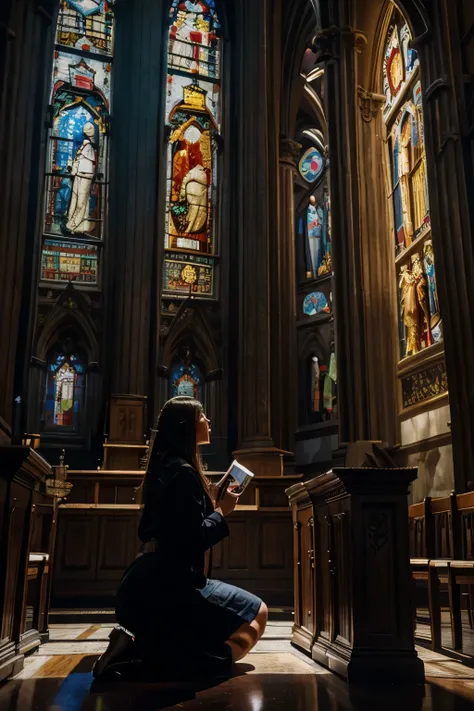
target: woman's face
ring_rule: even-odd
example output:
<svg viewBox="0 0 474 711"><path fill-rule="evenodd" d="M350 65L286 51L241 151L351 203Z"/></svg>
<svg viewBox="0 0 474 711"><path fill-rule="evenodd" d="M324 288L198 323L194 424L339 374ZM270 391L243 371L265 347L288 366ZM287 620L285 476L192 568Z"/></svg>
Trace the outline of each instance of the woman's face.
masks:
<svg viewBox="0 0 474 711"><path fill-rule="evenodd" d="M205 445L210 443L210 435L211 431L210 426L210 422L202 411L197 422L196 431L196 437L197 445Z"/></svg>

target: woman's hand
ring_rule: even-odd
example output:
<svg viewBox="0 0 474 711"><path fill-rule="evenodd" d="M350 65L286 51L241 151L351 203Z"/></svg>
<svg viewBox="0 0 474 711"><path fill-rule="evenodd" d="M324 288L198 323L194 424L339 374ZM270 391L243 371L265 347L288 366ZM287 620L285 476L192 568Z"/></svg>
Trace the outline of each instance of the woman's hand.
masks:
<svg viewBox="0 0 474 711"><path fill-rule="evenodd" d="M225 489L221 497L216 503L216 511L220 512L224 517L228 516L234 509L236 505L240 495L232 493L229 489Z"/></svg>
<svg viewBox="0 0 474 711"><path fill-rule="evenodd" d="M216 506L217 499L222 488L225 480L228 474L227 471L219 481L215 483L209 484L209 489L210 497Z"/></svg>

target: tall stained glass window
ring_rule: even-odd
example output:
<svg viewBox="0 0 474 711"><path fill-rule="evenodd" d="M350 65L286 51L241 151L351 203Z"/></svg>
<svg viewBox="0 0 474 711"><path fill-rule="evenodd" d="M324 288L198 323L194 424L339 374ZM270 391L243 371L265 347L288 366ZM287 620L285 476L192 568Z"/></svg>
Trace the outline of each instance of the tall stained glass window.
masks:
<svg viewBox="0 0 474 711"><path fill-rule="evenodd" d="M80 419L84 405L84 399L86 371L84 361L76 354L67 355L61 354L54 354L48 362L45 399L43 430L50 430L60 429L76 433L80 428Z"/></svg>
<svg viewBox="0 0 474 711"><path fill-rule="evenodd" d="M111 0L61 0L56 31L50 106L50 124L45 185L41 279L50 282L76 281L82 284L98 284L98 267L106 217L108 178L108 131L110 110L113 49L114 19Z"/></svg>
<svg viewBox="0 0 474 711"><path fill-rule="evenodd" d="M214 256L217 252L216 236L217 186L218 172L217 149L221 117L221 50L220 27L214 0L173 0L170 9L166 114L166 122L168 129L165 244L165 255L163 279L163 295L176 296L193 295L210 298L215 297Z"/></svg>
<svg viewBox="0 0 474 711"><path fill-rule="evenodd" d="M391 166L391 198L393 209L394 231L394 249L399 285L399 321L401 358L410 356L442 340L442 328L439 310L434 265L426 170L421 86L419 78L419 63L416 51L410 46L411 40L410 29L399 12L394 10L386 41L383 68L383 90L386 98L383 113L388 132Z"/></svg>
<svg viewBox="0 0 474 711"><path fill-rule="evenodd" d="M297 234L304 240L305 250L304 259L306 279L315 279L332 274L330 202L329 197L328 177L326 169L326 161L323 155L323 149L311 146L307 148L303 147L298 166L299 174L310 189L304 202L305 204L304 212L299 216L297 224Z"/></svg>

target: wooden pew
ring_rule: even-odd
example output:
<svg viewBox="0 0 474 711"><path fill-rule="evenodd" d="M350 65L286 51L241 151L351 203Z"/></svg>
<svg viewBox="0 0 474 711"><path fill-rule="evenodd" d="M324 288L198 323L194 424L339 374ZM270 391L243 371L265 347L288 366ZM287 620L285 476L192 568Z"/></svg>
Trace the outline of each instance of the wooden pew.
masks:
<svg viewBox="0 0 474 711"><path fill-rule="evenodd" d="M456 495L453 493L446 497L433 498L427 497L424 502L409 507L409 517L411 556L410 562L414 584L420 581L428 583L428 603L430 618L432 649L439 649L441 645L441 603L440 599L441 585L448 585L449 569L449 560L460 554ZM416 619L416 608L414 612Z"/></svg>
<svg viewBox="0 0 474 711"><path fill-rule="evenodd" d="M440 649L442 645L441 622L441 586L447 587L449 592L449 566L452 559L460 556L459 537L459 524L456 495L453 493L448 496L431 500L431 508L432 516L434 557L430 560L429 569L429 596L432 649Z"/></svg>
<svg viewBox="0 0 474 711"><path fill-rule="evenodd" d="M474 491L469 493L457 495L456 500L458 516L458 524L457 529L460 539L459 546L461 555L455 557L449 564L448 575L451 625L453 648L457 650L462 649L461 593L461 585L467 585L469 590L468 597L468 611L471 627L472 625L472 611L473 603L472 594L474 583Z"/></svg>

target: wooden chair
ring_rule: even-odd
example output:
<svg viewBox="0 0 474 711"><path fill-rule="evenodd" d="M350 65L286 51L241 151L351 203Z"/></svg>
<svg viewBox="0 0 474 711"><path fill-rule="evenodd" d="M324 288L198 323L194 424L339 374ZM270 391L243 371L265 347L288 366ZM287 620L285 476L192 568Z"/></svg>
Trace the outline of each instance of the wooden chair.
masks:
<svg viewBox="0 0 474 711"><path fill-rule="evenodd" d="M461 589L461 585L468 585L468 612L470 624L472 628L473 591L474 587L474 491L465 494L457 495L456 500L458 515L458 529L460 540L460 546L459 556L455 556L450 562L448 570L449 597L452 635L453 649L458 650L462 649Z"/></svg>
<svg viewBox="0 0 474 711"><path fill-rule="evenodd" d="M414 629L416 629L416 617L417 607L416 603L418 583L424 583L428 584L429 576L429 562L433 552L433 532L431 510L431 500L428 496L423 502L409 506L409 530L410 562L413 586L413 621Z"/></svg>
<svg viewBox="0 0 474 711"><path fill-rule="evenodd" d="M449 594L449 567L452 559L460 555L459 521L456 494L452 493L447 497L433 498L430 503L433 546L433 555L430 559L428 573L428 590L432 647L433 651L442 647L441 607L441 586L447 586Z"/></svg>

